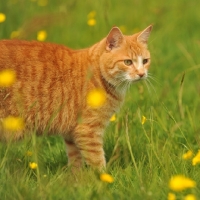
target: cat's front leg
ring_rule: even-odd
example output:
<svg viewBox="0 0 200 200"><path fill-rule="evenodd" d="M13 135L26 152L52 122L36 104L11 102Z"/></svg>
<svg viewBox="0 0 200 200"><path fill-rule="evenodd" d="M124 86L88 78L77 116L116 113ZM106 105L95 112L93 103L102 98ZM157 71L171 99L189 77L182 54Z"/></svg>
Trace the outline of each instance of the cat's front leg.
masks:
<svg viewBox="0 0 200 200"><path fill-rule="evenodd" d="M106 163L104 154L103 145L102 131L97 127L93 127L90 125L85 125L81 124L83 125L77 125L79 126L75 129L74 136L74 141L76 145L80 151L83 158L87 165L88 165L95 169L102 170L106 167Z"/></svg>
<svg viewBox="0 0 200 200"><path fill-rule="evenodd" d="M65 140L66 147L68 159L68 166L74 169L82 167L83 161L82 162L82 157L80 151L74 143L75 142Z"/></svg>

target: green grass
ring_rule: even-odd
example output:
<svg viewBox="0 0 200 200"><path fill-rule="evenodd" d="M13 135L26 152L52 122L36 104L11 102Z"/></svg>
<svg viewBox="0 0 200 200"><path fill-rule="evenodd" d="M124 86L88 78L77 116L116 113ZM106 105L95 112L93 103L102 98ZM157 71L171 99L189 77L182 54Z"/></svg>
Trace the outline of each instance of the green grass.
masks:
<svg viewBox="0 0 200 200"><path fill-rule="evenodd" d="M37 1L21 0L0 0L0 11L6 14L6 21L0 24L0 38L10 38L11 32L19 29L23 30L22 38L29 40L36 39L37 31L44 29L48 34L47 41L64 44L73 48L86 48L107 35L112 26L125 26L127 35L143 29L150 24L154 24L154 28L149 41L149 48L151 52L152 62L150 73L155 79L151 81L150 92L144 82L134 84L127 95L125 103L121 110L117 115L117 120L111 123L106 131L104 147L108 164L108 171L114 178L114 183L108 184L101 182L97 173L88 168L82 170L74 177L66 167L67 161L64 144L60 137L44 137L28 139L14 144L8 144L0 143L0 199L81 199L108 199L165 200L170 190L167 185L172 175L182 174L196 181L198 187L177 194L177 199L182 199L185 194L194 193L200 200L200 165L192 166L191 161L182 160L182 154L191 149L196 153L200 147L200 58L199 54L200 50L200 17L199 8L200 4L198 0L188 1L184 0L180 1L160 1L156 0L148 1L143 0L137 1L125 0L121 1L109 0L96 1L88 0L84 1L72 0L65 1L59 0L55 1L49 0L47 6L43 7L38 6ZM92 10L96 11L97 24L93 27L87 26L87 14ZM29 169L29 162L37 162L39 167L35 170ZM144 115L148 119L143 126L140 118ZM26 151L34 152L32 156L28 157Z"/></svg>

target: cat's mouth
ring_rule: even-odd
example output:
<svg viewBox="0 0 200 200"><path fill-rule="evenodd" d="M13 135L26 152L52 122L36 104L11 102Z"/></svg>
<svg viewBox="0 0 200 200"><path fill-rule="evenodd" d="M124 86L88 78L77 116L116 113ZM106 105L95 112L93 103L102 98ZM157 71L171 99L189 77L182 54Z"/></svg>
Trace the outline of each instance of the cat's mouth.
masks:
<svg viewBox="0 0 200 200"><path fill-rule="evenodd" d="M136 82L144 80L147 78L147 74L142 74L144 75L139 74L141 75L137 74L135 78L131 80L133 81L131 82Z"/></svg>

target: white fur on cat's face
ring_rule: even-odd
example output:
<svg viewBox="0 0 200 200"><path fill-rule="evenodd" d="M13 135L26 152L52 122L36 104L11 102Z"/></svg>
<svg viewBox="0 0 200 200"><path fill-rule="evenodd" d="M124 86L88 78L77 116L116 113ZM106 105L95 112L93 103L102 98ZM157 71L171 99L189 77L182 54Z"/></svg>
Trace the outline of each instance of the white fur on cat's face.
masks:
<svg viewBox="0 0 200 200"><path fill-rule="evenodd" d="M131 61L134 63L130 66L129 65L130 69L127 69L127 72L125 72L125 76L128 81L132 81L132 82L147 78L148 74L148 70L146 66L148 63L149 65L150 59L148 58L143 58L143 56L137 56L137 58ZM144 64L143 62L144 59L147 60L147 63ZM135 72L132 72L133 71Z"/></svg>

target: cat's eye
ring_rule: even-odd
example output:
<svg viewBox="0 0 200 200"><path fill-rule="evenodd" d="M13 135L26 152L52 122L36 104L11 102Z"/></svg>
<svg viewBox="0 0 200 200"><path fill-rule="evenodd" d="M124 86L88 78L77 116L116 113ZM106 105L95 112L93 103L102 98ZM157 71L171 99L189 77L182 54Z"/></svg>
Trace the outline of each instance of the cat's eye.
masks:
<svg viewBox="0 0 200 200"><path fill-rule="evenodd" d="M148 61L148 59L143 59L143 64L145 65Z"/></svg>
<svg viewBox="0 0 200 200"><path fill-rule="evenodd" d="M125 60L124 59L124 64L128 66L129 66L133 64L133 61L129 59Z"/></svg>

